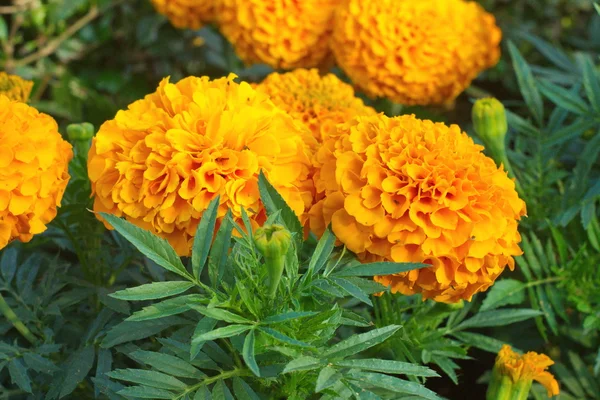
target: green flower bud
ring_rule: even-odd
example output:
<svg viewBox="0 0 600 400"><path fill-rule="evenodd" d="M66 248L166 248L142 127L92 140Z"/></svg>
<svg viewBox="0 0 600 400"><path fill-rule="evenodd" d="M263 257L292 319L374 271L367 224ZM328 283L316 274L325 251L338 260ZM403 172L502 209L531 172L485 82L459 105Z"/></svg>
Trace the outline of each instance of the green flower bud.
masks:
<svg viewBox="0 0 600 400"><path fill-rule="evenodd" d="M254 241L257 248L264 258L269 276L269 297L274 298L284 269L286 256L291 244L292 238L290 232L280 225L267 225L256 230L254 234Z"/></svg>
<svg viewBox="0 0 600 400"><path fill-rule="evenodd" d="M70 141L83 141L91 139L94 135L94 126L91 124L86 122L79 124L71 124L67 126L67 134Z"/></svg>
<svg viewBox="0 0 600 400"><path fill-rule="evenodd" d="M494 98L486 98L477 100L472 110L472 117L474 128L478 136L488 145L488 143L499 147L504 148L505 139L508 128L507 119L505 109L502 103Z"/></svg>

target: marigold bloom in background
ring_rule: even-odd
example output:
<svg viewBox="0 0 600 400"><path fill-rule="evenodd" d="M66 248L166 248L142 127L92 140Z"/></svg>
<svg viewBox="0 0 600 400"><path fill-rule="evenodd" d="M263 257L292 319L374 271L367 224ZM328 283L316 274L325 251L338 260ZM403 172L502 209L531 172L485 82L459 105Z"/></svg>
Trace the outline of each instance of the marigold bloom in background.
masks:
<svg viewBox="0 0 600 400"><path fill-rule="evenodd" d="M510 346L504 345L501 349L496 359L491 382L488 389L487 396L487 400L526 400L527 398L533 381L537 381L545 387L547 391L548 397L557 396L560 392L558 382L550 372L546 371L554 363L547 355L530 352L520 355L512 350Z"/></svg>
<svg viewBox="0 0 600 400"><path fill-rule="evenodd" d="M270 1L258 0L216 0L216 12L218 23L223 34L233 45L238 55L246 64L265 63L276 69L284 69L317 67L327 63L331 60L329 42L332 29L334 8L343 0L274 0Z"/></svg>
<svg viewBox="0 0 600 400"><path fill-rule="evenodd" d="M34 235L45 231L46 225L55 217L65 189L70 178L68 171L68 164L73 155L71 145L63 139L58 131L58 126L54 119L19 101L14 101L0 93L0 250L15 238L25 243L30 241Z"/></svg>
<svg viewBox="0 0 600 400"><path fill-rule="evenodd" d="M11 100L23 102L27 102L31 93L33 86L34 85L32 81L25 80L18 76L14 75L10 75L4 72L0 72L0 95L5 95Z"/></svg>
<svg viewBox="0 0 600 400"><path fill-rule="evenodd" d="M463 91L480 72L496 64L500 55L501 32L495 22L495 18L475 2L460 0L347 0L336 12L335 25L332 42L332 49L337 62L357 86L373 97L386 97L398 103L409 105L439 104L452 101Z"/></svg>
<svg viewBox="0 0 600 400"><path fill-rule="evenodd" d="M309 128L318 142L330 136L336 124L345 122L356 116L363 115L373 115L377 112L372 108L365 105L361 99L356 97L353 88L332 74L321 76L316 69L299 69L286 73L271 73L255 88L269 95L274 104L282 109Z"/></svg>
<svg viewBox="0 0 600 400"><path fill-rule="evenodd" d="M167 17L173 26L182 29L188 28L191 29L200 29L205 23L209 23L213 21L215 16L214 11L214 6L215 0L151 0L156 10Z"/></svg>
<svg viewBox="0 0 600 400"><path fill-rule="evenodd" d="M112 213L167 239L180 255L188 255L199 220L211 201L220 194L219 221L230 208L234 218L240 220L242 207L246 210L255 225L262 224L266 220L258 189L258 175L261 170L301 219L313 201L314 189L310 177L311 165L310 161L316 142L308 130L274 105L264 93L257 92L246 83L236 84L232 76L211 81L206 77L189 77L174 84L164 78L156 92L130 105L128 110L118 112L115 119L103 124L93 141L88 158L88 171L95 197L94 211Z"/></svg>
<svg viewBox="0 0 600 400"><path fill-rule="evenodd" d="M497 168L493 160L482 153L483 147L475 144L457 125L449 126L409 116L390 118L383 115L357 117L345 124L338 125L335 134L322 145L314 159L321 173L315 183L317 192L325 192L325 197L310 210L310 227L319 235L330 222L337 238L364 261L390 260L396 262L424 262L432 267L394 275L375 277L378 282L391 287L391 291L406 294L422 293L423 297L450 303L461 299L470 300L474 293L486 290L507 266L514 268L513 256L521 254L517 222L526 212L525 203L518 197L514 183L501 168Z"/></svg>

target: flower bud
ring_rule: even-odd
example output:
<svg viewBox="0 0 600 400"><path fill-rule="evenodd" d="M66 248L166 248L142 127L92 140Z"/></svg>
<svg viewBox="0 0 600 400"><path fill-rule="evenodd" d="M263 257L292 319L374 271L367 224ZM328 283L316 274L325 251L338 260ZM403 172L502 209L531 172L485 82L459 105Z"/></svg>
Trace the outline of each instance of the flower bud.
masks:
<svg viewBox="0 0 600 400"><path fill-rule="evenodd" d="M94 134L94 126L91 124L86 122L79 124L71 124L67 126L67 134L70 141L83 141L88 140L92 138Z"/></svg>
<svg viewBox="0 0 600 400"><path fill-rule="evenodd" d="M508 130L507 119L504 106L501 102L494 98L486 98L477 100L472 110L472 119L475 131L480 138L489 146L489 143L498 146L500 143L502 148L504 148L506 134Z"/></svg>
<svg viewBox="0 0 600 400"><path fill-rule="evenodd" d="M267 225L256 230L254 234L254 241L257 248L264 258L269 277L269 297L274 298L284 269L285 263L286 255L290 247L292 238L290 232L280 225Z"/></svg>

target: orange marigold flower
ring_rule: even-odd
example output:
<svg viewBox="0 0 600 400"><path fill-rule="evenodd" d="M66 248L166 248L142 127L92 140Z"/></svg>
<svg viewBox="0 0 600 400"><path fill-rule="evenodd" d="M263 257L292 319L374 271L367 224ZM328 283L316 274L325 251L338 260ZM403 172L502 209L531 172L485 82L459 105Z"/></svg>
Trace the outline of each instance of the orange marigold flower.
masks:
<svg viewBox="0 0 600 400"><path fill-rule="evenodd" d="M282 74L278 73L273 73L266 77L264 81L257 85L257 89L269 95L274 104L284 110L294 118L303 122L311 131L318 142L322 142L324 138L328 138L336 124L345 122L358 115L372 115L377 113L374 109L365 105L361 99L355 96L353 88L332 74L321 76L317 69L298 69L291 72Z"/></svg>
<svg viewBox="0 0 600 400"><path fill-rule="evenodd" d="M460 0L381 0L375 1L348 0L336 10L335 25L332 41L332 49L338 63L358 87L373 97L387 97L398 103L413 105L437 104L451 101L459 95L481 71L496 64L500 55L501 32L495 22L495 18L475 2Z"/></svg>
<svg viewBox="0 0 600 400"><path fill-rule="evenodd" d="M327 63L330 59L329 39L331 34L334 9L343 0L275 0L271 1L257 0L217 0L216 12L219 25L223 34L233 45L239 57L247 64L264 63L278 69L291 69L299 67L316 67Z"/></svg>
<svg viewBox="0 0 600 400"><path fill-rule="evenodd" d="M0 93L8 97L9 99L22 102L27 102L31 93L33 86L33 82L31 81L25 80L18 76L14 75L10 75L4 72L0 72Z"/></svg>
<svg viewBox="0 0 600 400"><path fill-rule="evenodd" d="M560 393L558 382L551 373L546 370L555 363L546 355L533 352L528 352L524 355L520 355L513 351L509 345L504 345L498 354L495 363L495 373L500 375L509 377L513 384L523 383L527 386L533 381L537 381L545 387L547 391L548 397L556 396Z"/></svg>
<svg viewBox="0 0 600 400"><path fill-rule="evenodd" d="M391 291L407 294L422 293L423 297L442 302L456 302L462 299L470 300L474 293L486 290L507 266L514 268L513 256L521 254L517 221L526 213L525 204L517 195L514 182L480 151L484 148L475 144L459 127L419 120L413 116L390 118L383 115L357 117L345 124L338 125L335 133L321 147L315 157L315 162L320 171L315 183L317 192L325 192L325 198L314 205L310 212L310 227L319 235L330 222L338 239L365 261L388 260L399 262L424 262L432 267L394 275L375 277L378 282L391 287Z"/></svg>
<svg viewBox="0 0 600 400"><path fill-rule="evenodd" d="M208 77L189 77L174 84L164 78L156 92L130 105L127 111L119 111L114 119L103 124L93 141L88 158L89 175L95 196L94 209L125 217L129 221L167 239L181 256L189 254L197 225L210 201L220 195L219 220L230 210L238 221L243 207L257 226L265 221L265 212L260 200L258 188L258 175L261 170L301 218L313 201L313 186L309 176L311 169L310 159L316 143L308 130L274 105L265 94L256 91L246 83L236 84L232 76L211 81Z"/></svg>
<svg viewBox="0 0 600 400"><path fill-rule="evenodd" d="M187 28L192 29L200 29L205 23L209 23L213 21L215 16L214 7L215 0L151 0L156 10L167 17L173 26L177 28L183 29Z"/></svg>
<svg viewBox="0 0 600 400"><path fill-rule="evenodd" d="M54 119L19 101L14 101L0 93L0 249L4 248L10 241L17 239L23 242L29 242L34 235L45 231L46 225L55 217L65 189L69 180L68 165L73 156L71 144L63 140L58 130L58 126Z"/></svg>

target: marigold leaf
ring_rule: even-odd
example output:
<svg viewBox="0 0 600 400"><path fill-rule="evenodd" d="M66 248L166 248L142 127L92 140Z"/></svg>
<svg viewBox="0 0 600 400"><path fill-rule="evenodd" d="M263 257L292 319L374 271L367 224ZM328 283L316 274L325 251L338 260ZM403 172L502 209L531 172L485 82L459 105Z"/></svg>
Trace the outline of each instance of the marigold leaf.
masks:
<svg viewBox="0 0 600 400"><path fill-rule="evenodd" d="M109 294L109 296L120 300L133 301L150 300L159 299L183 293L195 285L193 283L185 281L171 281L169 282L156 282L122 290Z"/></svg>
<svg viewBox="0 0 600 400"><path fill-rule="evenodd" d="M260 331L282 342L287 343L294 346L303 347L313 347L308 344L298 340L292 338L280 332L270 328L262 327L261 326Z"/></svg>
<svg viewBox="0 0 600 400"><path fill-rule="evenodd" d="M191 257L193 274L196 279L199 279L207 259L214 235L218 209L220 200L220 196L218 196L213 200L212 200L207 209L203 213L197 228L192 249L192 253Z"/></svg>
<svg viewBox="0 0 600 400"><path fill-rule="evenodd" d="M228 210L227 213L223 219L219 230L216 236L209 254L209 277L211 285L214 289L218 289L219 285L224 274L230 247L233 228L233 224L231 220L231 210Z"/></svg>
<svg viewBox="0 0 600 400"><path fill-rule="evenodd" d="M187 385L178 379L169 375L156 371L137 369L117 369L106 374L113 379L121 380L151 387L168 390L186 390Z"/></svg>
<svg viewBox="0 0 600 400"><path fill-rule="evenodd" d="M323 358L333 359L336 358L342 358L353 355L372 347L385 341L399 330L402 327L398 325L391 325L386 327L374 330L364 333L352 336L345 340L332 346L322 354Z"/></svg>
<svg viewBox="0 0 600 400"><path fill-rule="evenodd" d="M454 330L457 331L469 328L476 328L502 326L526 320L544 314L540 311L531 309L503 309L501 310L493 310L481 312L475 315L471 318L458 325Z"/></svg>
<svg viewBox="0 0 600 400"><path fill-rule="evenodd" d="M293 312L288 312L276 315L270 316L261 321L262 324L275 324L291 320L298 319L311 316L318 314L317 312L301 312L291 311Z"/></svg>
<svg viewBox="0 0 600 400"><path fill-rule="evenodd" d="M12 383L15 384L22 390L29 393L33 393L31 386L31 380L28 374L27 369L21 360L17 358L10 361L8 367L9 374L11 378Z"/></svg>
<svg viewBox="0 0 600 400"><path fill-rule="evenodd" d="M132 398L157 399L172 399L176 396L174 393L166 390L145 386L131 386L116 392L122 396Z"/></svg>
<svg viewBox="0 0 600 400"><path fill-rule="evenodd" d="M342 376L336 369L329 366L327 366L321 370L317 378L315 390L316 393L319 393L328 388L336 384L342 377Z"/></svg>
<svg viewBox="0 0 600 400"><path fill-rule="evenodd" d="M316 369L325 364L324 362L318 359L308 356L303 356L305 357L300 357L289 362L284 369L282 373L287 373L301 371L307 371Z"/></svg>
<svg viewBox="0 0 600 400"><path fill-rule="evenodd" d="M508 304L521 304L525 299L525 295L524 291L525 287L525 283L512 279L505 279L498 281L493 285L483 302L480 311L492 310Z"/></svg>
<svg viewBox="0 0 600 400"><path fill-rule="evenodd" d="M441 400L441 398L434 392L415 382L411 382L387 375L372 372L352 371L345 375L347 379L359 381L372 387L377 387L391 391L395 393L403 393L418 396L430 400Z"/></svg>
<svg viewBox="0 0 600 400"><path fill-rule="evenodd" d="M538 89L531 69L513 42L508 43L510 53L513 61L513 65L518 82L520 90L527 105L539 126L542 125L544 118L544 110L542 98Z"/></svg>
<svg viewBox="0 0 600 400"><path fill-rule="evenodd" d="M221 338L225 338L235 336L240 334L252 328L252 325L241 325L235 324L220 328L195 336L192 341L192 344L200 342L210 341Z"/></svg>
<svg viewBox="0 0 600 400"><path fill-rule="evenodd" d="M322 236L319 240L313 254L311 256L307 273L310 277L311 276L318 273L326 264L330 257L332 252L335 247L336 238L331 231L329 226L325 231Z"/></svg>
<svg viewBox="0 0 600 400"><path fill-rule="evenodd" d="M255 356L255 352L254 348L255 344L255 339L254 330L250 330L245 339L244 342L242 355L244 360L251 371L258 377L260 377L260 370L256 361Z"/></svg>
<svg viewBox="0 0 600 400"><path fill-rule="evenodd" d="M431 265L419 263L406 263L384 262L375 262L373 263L363 264L356 266L339 270L332 275L340 277L367 276L374 276L395 274L423 268L432 266Z"/></svg>
<svg viewBox="0 0 600 400"><path fill-rule="evenodd" d="M554 84L548 80L542 79L539 82L539 86L541 91L547 98L558 106L566 109L576 114L583 115L590 113L590 106L578 96L567 90Z"/></svg>
<svg viewBox="0 0 600 400"><path fill-rule="evenodd" d="M140 350L136 350L129 355L138 361L151 366L164 373L174 376L188 378L202 378L207 376L191 364L184 360L178 357L163 353Z"/></svg>
<svg viewBox="0 0 600 400"><path fill-rule="evenodd" d="M245 324L249 324L253 323L253 322L243 317L223 309L215 307L192 306L191 308L206 316L213 319L227 322L232 323Z"/></svg>
<svg viewBox="0 0 600 400"><path fill-rule="evenodd" d="M233 388L235 396L239 400L260 400L260 397L254 391L245 381L238 377L233 377Z"/></svg>
<svg viewBox="0 0 600 400"><path fill-rule="evenodd" d="M401 374L413 376L434 377L439 377L439 374L432 370L424 366L406 362L389 360L375 359L355 359L351 360L344 360L332 362L334 366L364 370L380 372L391 374Z"/></svg>

